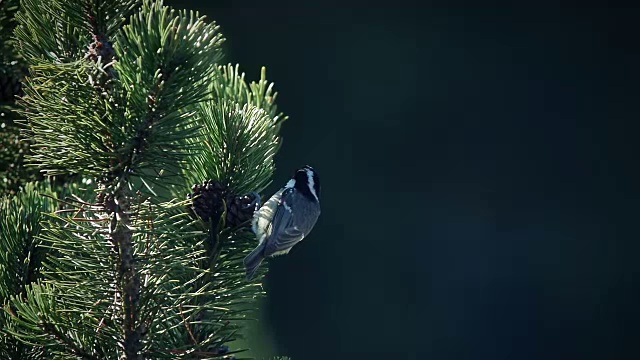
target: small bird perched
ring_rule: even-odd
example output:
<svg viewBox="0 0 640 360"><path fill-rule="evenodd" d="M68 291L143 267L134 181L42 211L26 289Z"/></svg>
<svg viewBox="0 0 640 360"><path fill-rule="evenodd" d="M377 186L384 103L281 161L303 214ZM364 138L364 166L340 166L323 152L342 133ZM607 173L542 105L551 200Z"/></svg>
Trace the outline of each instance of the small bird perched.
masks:
<svg viewBox="0 0 640 360"><path fill-rule="evenodd" d="M260 243L244 260L247 281L253 279L259 266L265 258L286 254L312 230L321 212L319 200L320 192L320 181L317 172L311 167L307 165L297 170L291 180L281 189L272 196L254 215L252 222L252 229Z"/></svg>

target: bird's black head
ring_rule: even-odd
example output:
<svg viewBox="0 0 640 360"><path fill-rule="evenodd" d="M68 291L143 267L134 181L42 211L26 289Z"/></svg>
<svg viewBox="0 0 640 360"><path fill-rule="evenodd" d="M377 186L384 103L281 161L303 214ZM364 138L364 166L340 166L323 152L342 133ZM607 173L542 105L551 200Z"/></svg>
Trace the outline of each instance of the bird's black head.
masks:
<svg viewBox="0 0 640 360"><path fill-rule="evenodd" d="M303 194L311 200L315 201L319 200L320 194L320 182L319 177L316 171L310 166L306 165L296 171L294 175L295 185L296 190Z"/></svg>

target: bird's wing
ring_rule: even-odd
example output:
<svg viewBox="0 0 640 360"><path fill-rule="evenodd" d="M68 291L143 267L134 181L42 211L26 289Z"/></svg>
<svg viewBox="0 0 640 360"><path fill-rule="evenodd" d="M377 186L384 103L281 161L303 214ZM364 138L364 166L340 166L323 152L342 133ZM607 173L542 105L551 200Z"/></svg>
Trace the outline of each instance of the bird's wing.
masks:
<svg viewBox="0 0 640 360"><path fill-rule="evenodd" d="M317 219L317 213L311 213L312 209L295 209L298 211L296 214L292 213L291 208L283 201L277 209L272 222L271 236L267 241L264 253L265 256L274 256L288 253L291 248L305 237L307 232L313 227ZM294 226L294 217L300 217L296 221ZM285 193L282 199L286 199Z"/></svg>

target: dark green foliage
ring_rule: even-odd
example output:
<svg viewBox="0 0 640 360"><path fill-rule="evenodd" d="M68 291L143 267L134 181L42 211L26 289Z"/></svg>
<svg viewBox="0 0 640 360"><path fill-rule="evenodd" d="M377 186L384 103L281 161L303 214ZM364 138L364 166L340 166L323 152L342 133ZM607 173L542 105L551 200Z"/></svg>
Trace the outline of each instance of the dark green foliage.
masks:
<svg viewBox="0 0 640 360"><path fill-rule="evenodd" d="M23 183L38 179L35 171L24 168L24 158L29 150L29 142L20 138L20 130L16 123L18 117L14 105L16 97L22 95L22 80L27 71L21 58L14 48L15 43L11 36L13 30L16 24L14 16L18 8L18 0L0 0L0 196L15 193Z"/></svg>
<svg viewBox="0 0 640 360"><path fill-rule="evenodd" d="M18 66L9 64L9 66L0 67L0 104L13 103L16 97L23 95L22 86L21 82L24 74Z"/></svg>
<svg viewBox="0 0 640 360"><path fill-rule="evenodd" d="M45 196L51 196L53 193L49 187L43 183L39 184L30 183L14 197L0 199L0 239L2 246L2 252L0 252L0 303L5 304L11 297L22 298L28 294L27 288L41 277L41 265L47 253L47 249L41 247L41 241L38 237L42 230L42 219L44 214L55 210L55 201ZM41 349L25 346L6 334L0 334L0 359L16 359L37 358L42 354ZM9 330L7 324L7 314L3 313L0 316L0 329ZM4 307L8 313L15 312L16 308Z"/></svg>
<svg viewBox="0 0 640 360"><path fill-rule="evenodd" d="M17 196L0 199L0 236L5 251L0 253L0 289L0 299L6 299L13 294L22 294L24 286L35 280L38 276L38 270L44 254L38 245L39 241L37 237L41 231L41 220L45 213L55 210L55 205L51 199L43 195L52 196L52 191L42 183L39 187L33 183L29 183Z"/></svg>
<svg viewBox="0 0 640 360"><path fill-rule="evenodd" d="M18 9L19 4L19 0L0 0L0 68L4 72L10 70L10 68L15 67L19 62L19 56L14 50L13 39L10 37L16 25L15 14Z"/></svg>
<svg viewBox="0 0 640 360"><path fill-rule="evenodd" d="M29 151L29 140L20 138L20 129L15 123L14 118L18 115L9 107L7 106L0 110L0 196L7 194L15 194L23 183L36 180L41 179L37 172L34 168L25 168L24 163L25 156Z"/></svg>

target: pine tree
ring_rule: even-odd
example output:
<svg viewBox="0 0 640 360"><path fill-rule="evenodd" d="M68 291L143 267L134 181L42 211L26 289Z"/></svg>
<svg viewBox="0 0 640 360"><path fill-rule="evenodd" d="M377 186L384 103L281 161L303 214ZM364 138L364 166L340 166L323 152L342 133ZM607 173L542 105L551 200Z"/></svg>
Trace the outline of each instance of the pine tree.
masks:
<svg viewBox="0 0 640 360"><path fill-rule="evenodd" d="M259 275L253 283L245 281L241 259L257 244L248 224L261 193L269 183L274 170L273 158L279 147L279 129L286 117L276 109L273 85L267 82L264 67L259 81L247 83L238 66L221 65L223 37L218 26L192 11L178 11L149 0L22 0L16 13L17 1L0 8L8 18L15 14L12 48L27 69L18 102L23 142L28 142L24 169L36 169L43 177L21 177L15 192L6 191L0 203L0 233L3 252L0 261L0 332L0 359L230 359L241 355L242 349L230 349L229 343L235 339L262 292ZM13 150L8 147L1 150L4 156Z"/></svg>

